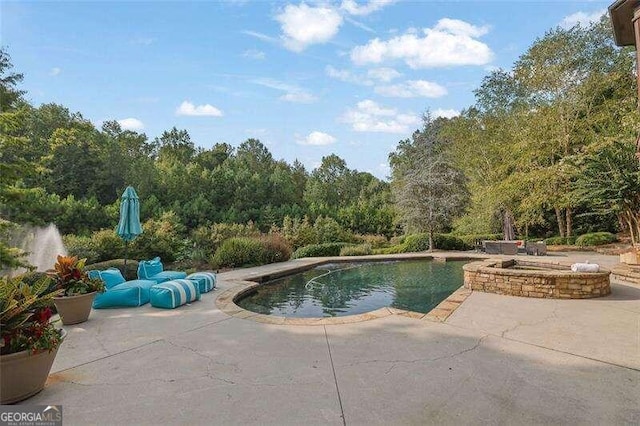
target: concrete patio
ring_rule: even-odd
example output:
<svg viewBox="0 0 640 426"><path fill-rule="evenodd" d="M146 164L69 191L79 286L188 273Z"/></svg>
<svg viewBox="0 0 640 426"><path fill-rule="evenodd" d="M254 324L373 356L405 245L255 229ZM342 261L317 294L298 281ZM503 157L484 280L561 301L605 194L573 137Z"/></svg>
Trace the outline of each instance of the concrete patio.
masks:
<svg viewBox="0 0 640 426"><path fill-rule="evenodd" d="M351 424L640 424L640 287L614 283L610 297L582 300L532 299L473 292L445 322L394 315L352 324L304 326L267 324L228 316L216 307L215 298L241 281L308 264L314 260L300 260L219 274L219 289L204 295L202 301L169 312L149 307L94 311L88 323L67 327L69 334L61 348L46 389L25 404L63 404L66 424ZM565 253L540 259L565 262L590 260L611 267L618 257L580 253Z"/></svg>

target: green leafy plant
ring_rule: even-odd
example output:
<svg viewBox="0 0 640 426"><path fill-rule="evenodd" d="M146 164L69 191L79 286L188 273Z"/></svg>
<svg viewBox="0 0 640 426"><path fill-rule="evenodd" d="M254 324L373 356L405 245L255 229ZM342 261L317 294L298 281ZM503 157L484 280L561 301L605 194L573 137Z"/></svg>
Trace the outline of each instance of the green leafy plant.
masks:
<svg viewBox="0 0 640 426"><path fill-rule="evenodd" d="M460 238L456 236L449 234L436 234L434 237L434 244L436 249L447 250L453 250L464 251L469 249L474 246L469 246Z"/></svg>
<svg viewBox="0 0 640 426"><path fill-rule="evenodd" d="M209 253L209 255L214 253L223 242L231 238L238 237L256 237L260 236L260 232L253 222L247 224L227 223L216 223L209 226L201 226L192 231L191 238L196 248L201 249Z"/></svg>
<svg viewBox="0 0 640 426"><path fill-rule="evenodd" d="M55 349L61 343L61 330L57 329L50 321L52 315L53 297L60 295L64 291L61 289L52 291L48 290L52 279L45 276L32 285L27 284L20 277L14 278L4 277L0 279L0 354L8 354L28 350L36 352Z"/></svg>
<svg viewBox="0 0 640 426"><path fill-rule="evenodd" d="M341 249L339 255L342 256L355 256L368 255L372 254L372 248L370 244L367 243L358 245L350 246L346 246Z"/></svg>
<svg viewBox="0 0 640 426"><path fill-rule="evenodd" d="M595 246L613 243L617 241L617 237L613 234L608 232L596 232L585 234L580 236L576 239L575 244L579 246Z"/></svg>
<svg viewBox="0 0 640 426"><path fill-rule="evenodd" d="M360 235L354 235L354 240L362 244L369 244L373 249L379 248L383 248L389 246L389 241L385 235L368 234Z"/></svg>
<svg viewBox="0 0 640 426"><path fill-rule="evenodd" d="M217 268L220 267L237 267L251 265L257 265L260 257L262 248L259 241L251 238L237 237L239 238L232 238L227 240L217 249L215 254L212 259L212 265Z"/></svg>
<svg viewBox="0 0 640 426"><path fill-rule="evenodd" d="M128 256L131 258L137 258L141 259L150 258L157 256L161 257L165 262L171 262L175 260L181 249L183 244L183 238L180 236L183 231L183 227L174 213L170 211L162 214L160 218L147 220L143 225L144 233L137 237L130 246Z"/></svg>
<svg viewBox="0 0 640 426"><path fill-rule="evenodd" d="M293 253L293 258L318 257L339 256L341 249L352 244L342 242L333 243L315 244L305 246L298 249Z"/></svg>
<svg viewBox="0 0 640 426"><path fill-rule="evenodd" d="M74 256L59 256L57 258L57 263L54 265L55 273L53 277L56 284L56 289L63 290L62 296L71 296L104 291L104 284L100 279L90 279L84 270L86 259L79 259Z"/></svg>
<svg viewBox="0 0 640 426"><path fill-rule="evenodd" d="M285 261L289 259L291 255L291 248L283 237L275 234L258 238L237 237L229 239L223 242L216 252L212 259L212 263L214 267L230 267L253 266L277 262Z"/></svg>
<svg viewBox="0 0 640 426"><path fill-rule="evenodd" d="M292 248L284 237L279 234L274 233L260 237L259 240L263 248L261 263L264 264L286 261L290 259L292 254Z"/></svg>
<svg viewBox="0 0 640 426"><path fill-rule="evenodd" d="M29 269L33 267L25 260L27 253L16 247L12 247L6 244L5 241L9 240L9 230L17 228L16 224L0 218L0 269L11 268L20 268L20 267Z"/></svg>
<svg viewBox="0 0 640 426"><path fill-rule="evenodd" d="M402 244L399 244L384 248L377 249L373 249L373 254L393 254L404 253L405 251L405 246Z"/></svg>

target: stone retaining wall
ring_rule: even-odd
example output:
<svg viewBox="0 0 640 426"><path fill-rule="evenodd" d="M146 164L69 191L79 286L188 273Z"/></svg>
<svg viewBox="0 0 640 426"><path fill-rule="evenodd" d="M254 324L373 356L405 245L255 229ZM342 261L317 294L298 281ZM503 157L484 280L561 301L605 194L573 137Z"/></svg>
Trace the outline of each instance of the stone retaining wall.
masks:
<svg viewBox="0 0 640 426"><path fill-rule="evenodd" d="M488 260L486 261L474 262L464 265L464 287L471 290L518 296L541 298L559 298L568 299L591 298L603 296L610 294L610 271L601 268L598 273L573 273L568 266L510 260Z"/></svg>

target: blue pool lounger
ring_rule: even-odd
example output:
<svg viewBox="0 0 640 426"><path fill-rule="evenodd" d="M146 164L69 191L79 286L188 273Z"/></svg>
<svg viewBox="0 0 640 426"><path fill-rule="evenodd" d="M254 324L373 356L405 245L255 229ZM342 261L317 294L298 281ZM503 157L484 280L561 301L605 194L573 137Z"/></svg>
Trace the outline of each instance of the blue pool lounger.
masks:
<svg viewBox="0 0 640 426"><path fill-rule="evenodd" d="M95 270L86 272L90 278L101 279L105 284L105 291L102 293L98 293L94 299L93 308L97 309L127 307L137 307L148 303L150 299L149 289L157 282L150 280L138 280L126 281L119 270L114 268L101 271Z"/></svg>
<svg viewBox="0 0 640 426"><path fill-rule="evenodd" d="M158 308L173 309L178 307L201 299L201 294L198 285L195 281L184 279L177 279L156 284L150 288L150 301L151 305Z"/></svg>
<svg viewBox="0 0 640 426"><path fill-rule="evenodd" d="M197 282L199 289L200 293L206 293L211 291L215 288L216 284L216 274L212 272L198 272L190 274L186 278L186 279Z"/></svg>
<svg viewBox="0 0 640 426"><path fill-rule="evenodd" d="M183 279L188 275L184 272L174 271L163 271L163 265L159 257L157 257L151 260L143 261L139 261L137 273L139 279L156 281L156 283L160 283L172 280Z"/></svg>

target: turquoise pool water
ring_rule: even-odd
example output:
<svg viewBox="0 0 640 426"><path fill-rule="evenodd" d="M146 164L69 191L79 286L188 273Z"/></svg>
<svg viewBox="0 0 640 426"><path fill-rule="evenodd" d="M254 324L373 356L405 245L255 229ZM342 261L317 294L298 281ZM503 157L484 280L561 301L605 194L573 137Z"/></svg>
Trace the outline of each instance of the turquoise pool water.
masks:
<svg viewBox="0 0 640 426"><path fill-rule="evenodd" d="M427 313L463 284L462 266L466 261L452 261L444 263L429 261L398 261L323 265L311 270L272 281L257 287L255 291L235 302L244 309L263 314L292 317L331 317L360 314L384 307L391 307L423 313Z"/></svg>

